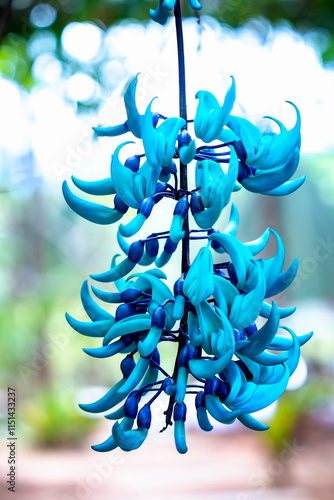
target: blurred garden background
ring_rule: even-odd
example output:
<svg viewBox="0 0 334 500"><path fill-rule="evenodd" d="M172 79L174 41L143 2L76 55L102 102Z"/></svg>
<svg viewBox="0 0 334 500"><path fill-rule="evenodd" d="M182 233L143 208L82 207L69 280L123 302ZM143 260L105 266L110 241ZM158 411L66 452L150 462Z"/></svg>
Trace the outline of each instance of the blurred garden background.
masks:
<svg viewBox="0 0 334 500"><path fill-rule="evenodd" d="M184 1L187 78L189 116L196 110L195 92L202 89L211 90L222 102L232 74L238 87L235 111L267 129L266 114L278 118L289 128L294 125L295 111L286 101L295 102L302 114L302 155L298 176L306 174L308 180L296 194L279 199L242 192L237 201L240 214L240 238L243 242L257 238L268 225L281 233L286 250L286 268L297 255L301 264L295 282L278 300L280 305L297 305L297 312L285 322L300 335L314 329L314 338L302 350L303 358L286 394L260 418L273 426L267 433L255 434L234 424L204 435L190 414L188 429L188 455L179 457L174 449L172 430L159 434L165 408L157 408L152 434L141 450L128 454L116 451L104 456L91 451L90 445L103 441L110 431L110 423L102 418L91 418L77 407L78 402L91 402L106 392L120 377L116 361L92 359L82 352L82 347L97 347L96 341L77 335L64 321L65 310L78 319L86 319L80 303L80 285L90 274L104 271L112 256L118 252L114 227L95 226L73 214L62 199L61 184L72 175L85 180L107 177L115 139L96 139L91 126L118 124L125 120L121 94L127 82L139 72L138 102L142 112L153 97L159 95L159 111L169 115L177 114L177 66L173 20L163 28L149 21L149 12L158 2L145 0L0 0L0 321L1 339L0 362L0 413L1 423L0 498L10 498L6 483L7 465L7 386L17 389L18 476L17 499L177 499L278 499L283 493L287 499L333 499L334 483L332 472L334 464L334 308L334 12L331 0L202 0L203 9L197 18ZM179 275L177 256L168 269L172 279ZM228 215L216 226L223 228Z"/></svg>

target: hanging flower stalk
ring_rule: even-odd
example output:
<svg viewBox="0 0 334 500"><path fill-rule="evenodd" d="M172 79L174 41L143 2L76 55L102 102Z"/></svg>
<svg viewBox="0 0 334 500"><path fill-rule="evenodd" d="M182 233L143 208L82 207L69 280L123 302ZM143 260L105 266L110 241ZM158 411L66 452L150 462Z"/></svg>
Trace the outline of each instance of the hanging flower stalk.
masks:
<svg viewBox="0 0 334 500"><path fill-rule="evenodd" d="M133 141L126 141L119 145L112 156L110 177L99 181L89 182L72 177L74 185L84 193L98 196L113 195L114 209L76 197L65 180L63 192L66 202L80 216L92 222L105 225L120 221L129 208L137 211L129 223L118 225L117 240L125 258L114 257L110 270L90 276L95 282L115 284L119 292L112 293L84 282L81 292L82 304L91 321L81 322L66 314L67 322L81 335L102 338L102 346L84 350L90 357L107 358L119 353L125 355L120 366L123 377L97 402L79 405L82 410L93 413L108 412L104 417L114 421L111 434L103 443L92 446L95 451L109 451L119 447L125 451L137 449L146 439L151 423L151 407L162 392L169 396L169 403L165 411L165 429L173 425L176 448L180 454L187 451L185 431L187 404L195 404L199 428L207 432L212 430L214 422L229 424L237 420L251 429L261 431L269 428L251 415L276 401L283 393L299 362L300 347L311 338L313 332L298 336L288 327L281 325L281 320L291 315L296 308L281 308L266 300L287 288L296 276L298 265L297 259L283 272L284 247L280 236L270 228L254 241L243 243L236 237L239 219L237 207L232 202L229 221L223 232L214 227L233 194L244 188L254 193L273 196L288 195L298 189L306 178L290 180L298 166L301 139L299 111L295 105L296 123L290 131L276 118L269 118L279 125L280 133L263 133L249 121L232 114L236 93L234 77L221 105L209 91L197 92L198 106L194 121L187 118L183 40L180 1L160 0L157 9L150 12L153 19L162 24L166 22L168 12L174 9L178 47L180 103L180 117L166 117L152 111L152 101L142 116L136 106L137 77L132 80L124 96L127 120L121 125L93 128L98 136L132 135L142 141L144 153L129 157L123 165L118 155ZM159 202L163 204L166 197L175 201L171 227L138 240L133 240ZM182 248L180 276L171 290L166 283L167 276L161 269L168 263L179 244ZM159 348L165 341L178 345L173 372L167 372L160 359ZM277 253L265 260L256 257L266 246L271 236L277 241ZM119 304L114 316L95 301L93 295L107 304ZM187 168L195 168L195 189L188 190ZM196 256L190 254L190 242L195 239L204 242ZM146 271L131 273L137 265L149 267ZM197 0L190 0L191 7L197 10L201 7ZM257 327L258 317L267 319L263 326ZM188 132L188 125L193 122L194 133ZM213 255L219 256L215 264Z"/></svg>

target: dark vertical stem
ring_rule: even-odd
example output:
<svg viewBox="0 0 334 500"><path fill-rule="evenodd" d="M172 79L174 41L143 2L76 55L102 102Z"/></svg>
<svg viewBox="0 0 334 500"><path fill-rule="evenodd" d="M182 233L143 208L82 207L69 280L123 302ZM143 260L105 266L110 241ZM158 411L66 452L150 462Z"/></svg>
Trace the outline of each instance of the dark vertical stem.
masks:
<svg viewBox="0 0 334 500"><path fill-rule="evenodd" d="M178 58L179 78L179 101L180 117L187 121L186 89L185 76L185 67L184 48L182 22L180 0L177 0L174 10L176 29ZM185 236L182 241L182 263L181 265L182 273L186 273L189 269L190 261L189 236L189 219L187 215L184 221L183 228L185 232ZM186 344L186 338L180 331L178 338L178 349L172 377L176 382L179 369L178 363L180 352ZM170 398L168 407L165 412L166 418L166 424L162 431L172 424L172 415L175 402L175 397L173 394ZM187 166L180 161L180 188L187 191L188 187L187 176ZM185 311L180 323L180 326L183 331L187 333L187 327L188 309L186 305Z"/></svg>
<svg viewBox="0 0 334 500"><path fill-rule="evenodd" d="M178 62L179 82L179 103L180 117L187 121L186 85L185 78L185 66L184 49L183 32L181 11L180 0L177 0L174 11L177 41ZM182 273L187 272L189 268L190 261L189 238L189 219L187 215L183 228L185 231L185 236L182 242ZM187 171L187 166L180 162L180 186L182 190L188 190Z"/></svg>

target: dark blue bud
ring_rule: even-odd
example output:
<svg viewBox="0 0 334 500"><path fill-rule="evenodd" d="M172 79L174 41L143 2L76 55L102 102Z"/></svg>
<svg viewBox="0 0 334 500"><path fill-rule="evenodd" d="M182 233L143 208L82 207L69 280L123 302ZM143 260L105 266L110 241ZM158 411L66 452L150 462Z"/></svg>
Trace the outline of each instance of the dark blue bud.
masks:
<svg viewBox="0 0 334 500"><path fill-rule="evenodd" d="M114 205L115 209L121 213L125 214L127 211L129 207L126 205L118 194L116 194L114 198Z"/></svg>
<svg viewBox="0 0 334 500"><path fill-rule="evenodd" d="M211 240L211 247L215 250L217 250L221 248L221 244L217 241L215 240ZM208 232L207 234L210 235L214 233L218 233L220 232L219 230L215 228L211 228Z"/></svg>
<svg viewBox="0 0 334 500"><path fill-rule="evenodd" d="M151 425L151 419L152 419L150 406L149 408L148 404L144 405L142 409L139 411L137 419L137 424L138 428L145 429L149 429Z"/></svg>
<svg viewBox="0 0 334 500"><path fill-rule="evenodd" d="M158 182L155 189L155 195L159 193L166 192L167 188L167 182L162 182L158 181ZM155 196L155 200L156 202L157 203L165 196L161 195L163 196Z"/></svg>
<svg viewBox="0 0 334 500"><path fill-rule="evenodd" d="M227 271L228 269L229 276L233 284L237 284L238 278L236 273L235 268L232 262L229 262L227 266Z"/></svg>
<svg viewBox="0 0 334 500"><path fill-rule="evenodd" d="M204 210L204 206L202 202L199 194L195 192L196 193L192 193L190 203L191 210L192 214L196 214L201 212Z"/></svg>
<svg viewBox="0 0 334 500"><path fill-rule="evenodd" d="M200 357L201 351L201 346L195 347L191 344L188 344L187 347L187 361L191 360L192 359L197 359Z"/></svg>
<svg viewBox="0 0 334 500"><path fill-rule="evenodd" d="M121 338L122 342L126 345L124 346L127 347L131 345L133 341L133 334L127 334L121 337L123 338Z"/></svg>
<svg viewBox="0 0 334 500"><path fill-rule="evenodd" d="M155 204L155 203L152 197L149 197L142 200L138 208L138 209L137 213L140 214L144 215L147 219L149 217Z"/></svg>
<svg viewBox="0 0 334 500"><path fill-rule="evenodd" d="M186 277L182 276L175 282L173 290L174 292L174 296L181 295L183 294L183 286L185 278Z"/></svg>
<svg viewBox="0 0 334 500"><path fill-rule="evenodd" d="M154 311L152 315L151 324L152 327L157 327L155 328L163 329L165 325L166 317L166 313L164 307L160 304Z"/></svg>
<svg viewBox="0 0 334 500"><path fill-rule="evenodd" d="M234 333L235 341L237 341L244 340L246 337L245 330L243 329L237 330L239 329L234 329Z"/></svg>
<svg viewBox="0 0 334 500"><path fill-rule="evenodd" d="M170 377L166 378L165 378L162 384L162 388L164 392L168 395L172 395L175 391L175 381Z"/></svg>
<svg viewBox="0 0 334 500"><path fill-rule="evenodd" d="M243 163L246 161L247 155L246 151L241 141L234 141L233 144L233 146L238 157Z"/></svg>
<svg viewBox="0 0 334 500"><path fill-rule="evenodd" d="M127 303L128 304L121 304L121 305L117 307L115 317L116 322L133 315L135 314L135 310L133 306L131 304Z"/></svg>
<svg viewBox="0 0 334 500"><path fill-rule="evenodd" d="M207 379L206 378L204 391L205 395L208 394L218 394L219 392L219 388L220 382L218 378L214 377L211 377Z"/></svg>
<svg viewBox="0 0 334 500"><path fill-rule="evenodd" d="M172 160L170 164L169 165L164 167L164 168L168 173L173 174L173 175L177 173L177 168L176 163Z"/></svg>
<svg viewBox="0 0 334 500"><path fill-rule="evenodd" d="M126 303L134 301L138 299L142 294L141 290L138 289L134 287L131 287L131 288L124 290L121 294L121 298L122 302L126 302Z"/></svg>
<svg viewBox="0 0 334 500"><path fill-rule="evenodd" d="M188 306L189 312L193 312L193 313L197 314L197 311L195 306L191 303L189 303Z"/></svg>
<svg viewBox="0 0 334 500"><path fill-rule="evenodd" d="M167 187L167 183L163 182L158 182L155 189L155 194L158 193L166 191Z"/></svg>
<svg viewBox="0 0 334 500"><path fill-rule="evenodd" d="M151 357L152 360L159 365L160 363L160 355L158 349L159 348L155 348Z"/></svg>
<svg viewBox="0 0 334 500"><path fill-rule="evenodd" d="M131 261L135 263L138 263L142 257L144 252L144 244L142 240L138 240L140 241L135 242L130 245L129 252L128 256Z"/></svg>
<svg viewBox="0 0 334 500"><path fill-rule="evenodd" d="M133 356L127 355L122 361L120 366L123 377L127 377L126 378L130 376L135 366L135 362Z"/></svg>
<svg viewBox="0 0 334 500"><path fill-rule="evenodd" d="M249 326L245 328L245 332L248 337L250 337L252 335L258 330L256 324L254 323Z"/></svg>
<svg viewBox="0 0 334 500"><path fill-rule="evenodd" d="M183 347L179 354L178 361L178 366L180 367L184 367L188 368L188 358L187 360L188 354L188 347L187 345Z"/></svg>
<svg viewBox="0 0 334 500"><path fill-rule="evenodd" d="M205 396L204 391L200 391L196 396L195 401L195 405L196 409L200 408L201 407L205 407Z"/></svg>
<svg viewBox="0 0 334 500"><path fill-rule="evenodd" d="M145 246L146 252L148 256L154 258L158 255L159 251L159 242L157 239L153 239L145 242Z"/></svg>
<svg viewBox="0 0 334 500"><path fill-rule="evenodd" d="M153 127L156 128L157 125L160 118L160 114L158 112L154 112L153 111L152 116Z"/></svg>
<svg viewBox="0 0 334 500"><path fill-rule="evenodd" d="M174 410L173 415L174 421L181 421L185 422L186 420L186 416L187 408L184 402L180 403L176 403L174 407Z"/></svg>
<svg viewBox="0 0 334 500"><path fill-rule="evenodd" d="M135 314L139 314L146 313L147 311L147 305L137 305L139 306L135 306Z"/></svg>
<svg viewBox="0 0 334 500"><path fill-rule="evenodd" d="M135 419L137 417L138 409L138 398L137 394L133 393L131 393L127 398L124 405L124 413L125 417L131 418Z"/></svg>
<svg viewBox="0 0 334 500"><path fill-rule="evenodd" d="M191 136L190 135L186 129L183 129L180 133L178 137L178 147L180 148L189 144L191 140Z"/></svg>
<svg viewBox="0 0 334 500"><path fill-rule="evenodd" d="M168 237L165 243L164 248L164 249L167 254L173 254L175 251L178 245L178 243L175 243Z"/></svg>
<svg viewBox="0 0 334 500"><path fill-rule="evenodd" d="M184 196L180 199L179 199L175 207L173 215L179 215L183 218L185 219L188 213L189 207L188 197L186 196Z"/></svg>
<svg viewBox="0 0 334 500"><path fill-rule="evenodd" d="M170 178L171 173L167 170L164 168L162 168L160 176L161 175L162 177L166 177L167 179L168 175Z"/></svg>
<svg viewBox="0 0 334 500"><path fill-rule="evenodd" d="M137 172L140 166L140 158L136 155L131 157L130 157L125 161L124 166L130 169L131 171L136 172Z"/></svg>
<svg viewBox="0 0 334 500"><path fill-rule="evenodd" d="M239 163L239 168L237 180L241 183L244 179L249 177L253 177L256 171L257 170L252 167L250 167L243 163Z"/></svg>
<svg viewBox="0 0 334 500"><path fill-rule="evenodd" d="M227 397L230 392L230 386L227 382L219 381L219 387L217 395L218 395L219 399L223 402L223 400Z"/></svg>

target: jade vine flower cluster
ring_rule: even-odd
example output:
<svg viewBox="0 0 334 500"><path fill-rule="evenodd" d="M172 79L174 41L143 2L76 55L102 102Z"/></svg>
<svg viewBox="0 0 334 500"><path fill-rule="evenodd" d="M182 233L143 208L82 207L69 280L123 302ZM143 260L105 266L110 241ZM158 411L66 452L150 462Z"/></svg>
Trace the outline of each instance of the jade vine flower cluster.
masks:
<svg viewBox="0 0 334 500"><path fill-rule="evenodd" d="M102 346L83 350L91 357L104 358L122 354L121 379L99 401L79 406L85 411L95 413L108 412L105 417L114 421L111 434L103 443L93 446L95 451L108 451L118 447L125 451L137 449L146 439L151 423L151 407L162 392L169 397L165 428L173 424L176 448L181 454L187 451L185 431L187 404L195 404L199 427L204 431L213 430L212 421L229 424L237 420L249 428L260 431L269 428L251 415L276 401L284 391L299 362L300 346L309 340L313 332L298 336L280 321L292 314L296 308L281 308L267 300L286 289L296 276L298 265L297 259L284 271L284 247L280 236L269 228L257 239L243 244L237 237L239 217L235 203L231 204L229 222L221 232L214 227L233 196L241 189L270 196L287 195L299 188L305 179L290 180L298 165L300 145L300 114L295 104L296 124L289 130L278 120L272 118L279 126L279 133L263 133L249 121L232 114L236 93L234 78L222 104L208 91L197 92L198 106L194 120L177 117L166 117L152 110L152 101L142 116L136 104L137 76L130 83L124 97L127 120L114 126L93 128L98 136L132 135L141 140L143 152L128 157L124 163L120 159L132 141L123 141L112 154L110 176L99 181L89 182L72 177L73 183L79 190L90 195L113 197L114 208L82 199L72 192L65 180L63 192L66 202L80 216L92 222L105 225L120 221L130 208L137 211L118 226L117 239L124 256L113 256L111 267L102 273L90 276L95 282L116 284L114 293L84 282L81 292L81 301L90 321L82 322L67 314L67 321L79 334L102 339ZM183 268L172 288L168 287L166 274L161 270L173 256L177 247L196 239L205 244ZM137 233L142 230L156 205L168 198L175 201L171 227L160 227L159 231L138 239ZM174 370L171 374L160 359L160 348L166 341L177 345ZM195 170L195 188L190 190L183 188L180 167ZM271 237L276 241L277 253L267 260L259 256ZM160 19L174 7L175 2L160 1L155 16ZM108 304L117 304L115 315L108 311ZM147 266L148 270L138 271L135 266ZM107 305L102 308L93 296ZM193 133L187 129L193 121Z"/></svg>

